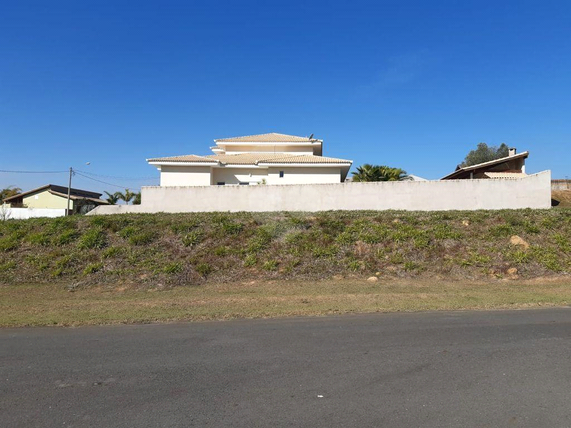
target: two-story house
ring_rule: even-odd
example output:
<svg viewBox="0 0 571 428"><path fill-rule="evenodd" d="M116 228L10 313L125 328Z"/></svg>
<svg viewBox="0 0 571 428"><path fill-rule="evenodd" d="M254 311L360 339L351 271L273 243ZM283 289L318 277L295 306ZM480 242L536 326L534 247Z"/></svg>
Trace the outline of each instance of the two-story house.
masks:
<svg viewBox="0 0 571 428"><path fill-rule="evenodd" d="M274 133L264 134L214 140L215 144L211 149L214 154L208 155L186 155L146 159L148 163L160 169L160 186L198 186L221 185L255 185L335 183L344 182L352 163L350 160L323 157L323 141L312 137L303 137Z"/></svg>

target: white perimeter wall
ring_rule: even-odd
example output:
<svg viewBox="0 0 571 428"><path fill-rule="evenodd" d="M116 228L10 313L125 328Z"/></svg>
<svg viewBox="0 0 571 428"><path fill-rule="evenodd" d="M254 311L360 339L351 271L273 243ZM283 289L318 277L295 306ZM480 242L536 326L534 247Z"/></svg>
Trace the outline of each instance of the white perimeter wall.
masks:
<svg viewBox="0 0 571 428"><path fill-rule="evenodd" d="M66 209L58 209L36 208L9 208L0 206L0 220L5 219L5 220L14 219L26 219L40 217L48 217L52 218L57 217L61 217L65 216Z"/></svg>
<svg viewBox="0 0 571 428"><path fill-rule="evenodd" d="M276 211L378 210L413 210L418 211L500 209L547 208L551 207L551 174L549 170L541 173L518 179L446 180L448 181L356 183L322 184L271 186L240 186L232 187L216 186L194 187L142 187L142 206L100 206L88 214L108 214L132 212L182 212L249 211L253 212Z"/></svg>

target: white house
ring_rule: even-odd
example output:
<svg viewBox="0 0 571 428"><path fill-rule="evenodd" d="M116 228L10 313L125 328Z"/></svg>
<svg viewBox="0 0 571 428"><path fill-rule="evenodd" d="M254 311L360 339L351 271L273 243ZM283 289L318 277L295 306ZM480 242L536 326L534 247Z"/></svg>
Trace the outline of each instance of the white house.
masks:
<svg viewBox="0 0 571 428"><path fill-rule="evenodd" d="M332 158L322 156L324 141L311 137L303 137L274 133L264 134L214 140L216 145L210 148L214 154L202 156L198 155L186 155L146 159L148 163L155 166L160 170L160 186L201 186L218 185L299 184L334 183L344 182L353 161L348 160Z"/></svg>

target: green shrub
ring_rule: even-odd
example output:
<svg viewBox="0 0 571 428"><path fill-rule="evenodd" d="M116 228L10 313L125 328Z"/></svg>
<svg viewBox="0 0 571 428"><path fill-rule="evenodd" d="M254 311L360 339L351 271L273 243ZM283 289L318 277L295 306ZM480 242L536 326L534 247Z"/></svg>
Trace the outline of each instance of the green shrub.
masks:
<svg viewBox="0 0 571 428"><path fill-rule="evenodd" d="M12 270L16 268L16 263L13 261L8 261L4 263L0 263L0 272L6 272L10 270Z"/></svg>
<svg viewBox="0 0 571 428"><path fill-rule="evenodd" d="M35 245L45 246L50 244L50 236L43 232L38 233L31 234L26 237L27 241L32 244Z"/></svg>
<svg viewBox="0 0 571 428"><path fill-rule="evenodd" d="M278 262L275 260L268 260L262 266L264 270L273 271L274 271L278 269Z"/></svg>
<svg viewBox="0 0 571 428"><path fill-rule="evenodd" d="M403 265L403 269L408 272L418 270L420 267L420 265L412 261L406 261Z"/></svg>
<svg viewBox="0 0 571 428"><path fill-rule="evenodd" d="M196 267L195 269L198 273L204 277L211 273L212 269L210 265L207 263L199 263Z"/></svg>
<svg viewBox="0 0 571 428"><path fill-rule="evenodd" d="M173 262L168 264L162 269L164 273L169 274L175 274L181 272L183 269L183 264L180 262Z"/></svg>
<svg viewBox="0 0 571 428"><path fill-rule="evenodd" d="M157 236L155 232L151 231L144 231L131 235L128 239L129 243L132 245L145 245L149 244L155 240Z"/></svg>
<svg viewBox="0 0 571 428"><path fill-rule="evenodd" d="M97 227L90 229L83 234L79 239L78 244L78 248L83 249L99 249L104 248L107 244L107 237L105 233L102 229Z"/></svg>
<svg viewBox="0 0 571 428"><path fill-rule="evenodd" d="M248 252L253 253L257 253L266 248L270 243L272 239L271 232L263 228L259 228L256 232L255 236L252 237L248 242L247 248Z"/></svg>
<svg viewBox="0 0 571 428"><path fill-rule="evenodd" d="M123 228L117 233L121 238L127 239L134 235L137 231L138 230L136 227L132 226L127 226Z"/></svg>
<svg viewBox="0 0 571 428"><path fill-rule="evenodd" d="M225 222L221 223L221 228L223 235L236 235L240 233L243 229L244 225L240 223L230 222Z"/></svg>
<svg viewBox="0 0 571 428"><path fill-rule="evenodd" d="M248 254L244 260L243 265L245 267L251 267L256 265L257 263L257 259L255 255L253 254Z"/></svg>
<svg viewBox="0 0 571 428"><path fill-rule="evenodd" d="M19 241L12 235L8 236L7 236L0 238L0 252L6 252L11 251L17 248L19 244Z"/></svg>
<svg viewBox="0 0 571 428"><path fill-rule="evenodd" d="M184 246L188 247L192 247L197 245L201 242L203 238L203 234L201 231L197 230L193 230L186 234L182 237L182 242Z"/></svg>
<svg viewBox="0 0 571 428"><path fill-rule="evenodd" d="M103 263L93 263L89 264L84 268L83 273L85 275L87 275L95 273L99 271L104 267Z"/></svg>
<svg viewBox="0 0 571 428"><path fill-rule="evenodd" d="M489 230L489 234L493 237L505 237L513 235L515 232L512 226L508 224L500 224L502 225L492 226Z"/></svg>
<svg viewBox="0 0 571 428"><path fill-rule="evenodd" d="M64 230L53 238L53 243L58 246L62 246L68 244L77 239L78 235L79 235L77 231L74 229L68 229Z"/></svg>
<svg viewBox="0 0 571 428"><path fill-rule="evenodd" d="M313 250L313 256L316 257L332 257L336 255L339 249L336 245L329 245L331 246L326 246L324 247L320 246L316 246Z"/></svg>
<svg viewBox="0 0 571 428"><path fill-rule="evenodd" d="M571 252L571 245L568 238L565 235L561 234L557 234L553 236L555 242L561 251L567 253Z"/></svg>
<svg viewBox="0 0 571 428"><path fill-rule="evenodd" d="M112 246L113 247L106 248L102 253L102 257L106 259L112 258L116 256L122 252L124 250L120 247L116 247Z"/></svg>

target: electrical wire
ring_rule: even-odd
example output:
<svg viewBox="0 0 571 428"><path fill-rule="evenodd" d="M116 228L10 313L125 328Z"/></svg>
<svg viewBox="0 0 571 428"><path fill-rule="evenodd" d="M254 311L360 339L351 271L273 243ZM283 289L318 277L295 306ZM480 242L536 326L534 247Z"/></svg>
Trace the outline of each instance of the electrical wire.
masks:
<svg viewBox="0 0 571 428"><path fill-rule="evenodd" d="M33 171L13 170L0 170L0 173L20 173L39 174L53 174L66 173L70 171Z"/></svg>
<svg viewBox="0 0 571 428"><path fill-rule="evenodd" d="M129 189L127 187L112 183L107 182L93 178L78 172L74 170L75 174L79 175L83 177L100 183L115 187L120 188L125 190Z"/></svg>
<svg viewBox="0 0 571 428"><path fill-rule="evenodd" d="M158 177L154 177L149 176L145 177L126 177L116 176L97 174L85 171L78 170L74 169L74 171L91 176L103 178L108 178L125 181L139 181L154 180Z"/></svg>

